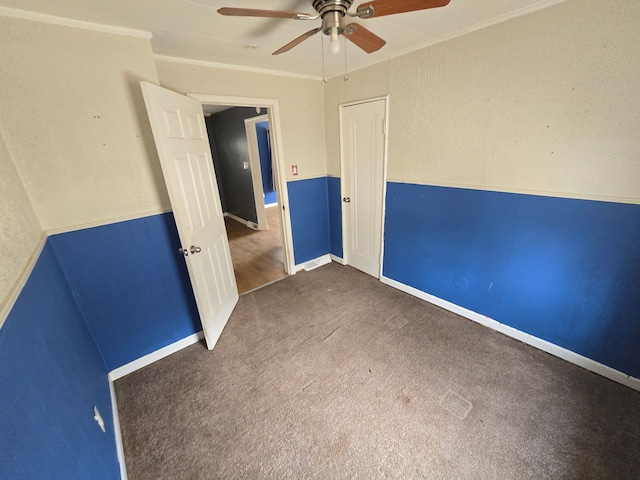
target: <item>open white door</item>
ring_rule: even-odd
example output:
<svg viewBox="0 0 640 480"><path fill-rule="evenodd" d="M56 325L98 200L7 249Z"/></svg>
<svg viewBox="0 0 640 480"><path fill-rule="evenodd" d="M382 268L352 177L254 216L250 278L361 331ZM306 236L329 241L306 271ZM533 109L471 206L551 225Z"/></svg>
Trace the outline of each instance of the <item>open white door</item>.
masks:
<svg viewBox="0 0 640 480"><path fill-rule="evenodd" d="M182 246L208 348L214 347L239 298L229 249L224 220L210 150L201 103L196 100L147 82L141 82L142 90Z"/></svg>
<svg viewBox="0 0 640 480"><path fill-rule="evenodd" d="M268 228L264 197L264 192L262 182L261 162L260 158L256 128L256 124L260 122L268 121L268 115L261 115L261 116L249 118L244 120L248 146L252 179L257 219L258 226L257 230L264 230Z"/></svg>
<svg viewBox="0 0 640 480"><path fill-rule="evenodd" d="M343 180L343 222L345 263L377 278L380 276L381 258L384 177L384 168L385 122L386 103L384 99L342 107L341 123Z"/></svg>

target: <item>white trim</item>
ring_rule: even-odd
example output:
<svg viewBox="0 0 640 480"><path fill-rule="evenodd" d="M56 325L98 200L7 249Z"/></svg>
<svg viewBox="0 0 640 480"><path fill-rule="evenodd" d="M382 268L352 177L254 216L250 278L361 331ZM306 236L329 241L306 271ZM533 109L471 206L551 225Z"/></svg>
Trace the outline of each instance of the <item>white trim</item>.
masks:
<svg viewBox="0 0 640 480"><path fill-rule="evenodd" d="M383 58L379 57L369 62L365 62L350 72L355 72L369 67L373 65L385 62L429 47L491 26L497 24L564 2L567 0L544 0L535 4L524 7L518 10L501 15L466 27L461 29L412 46L395 52ZM343 72L329 77L331 79L342 76Z"/></svg>
<svg viewBox="0 0 640 480"><path fill-rule="evenodd" d="M387 101L389 97L388 93L387 95L372 97L356 100L351 101L339 104L339 107L347 107L364 104L369 103L373 103L378 101L383 100ZM388 131L388 125L387 128Z"/></svg>
<svg viewBox="0 0 640 480"><path fill-rule="evenodd" d="M265 208L270 208L279 206L277 202L273 202L275 203L265 204Z"/></svg>
<svg viewBox="0 0 640 480"><path fill-rule="evenodd" d="M129 363L115 369L108 373L108 377L110 381L114 381L170 355L179 351L204 339L204 335L202 331L191 335L135 360Z"/></svg>
<svg viewBox="0 0 640 480"><path fill-rule="evenodd" d="M531 189L502 187L493 185L487 185L469 184L453 182L442 183L429 181L428 183L420 180L398 179L393 179L389 178L385 181L396 183L455 188L495 192L500 193L508 193L530 195L559 198L563 198L585 200L618 203L631 204L640 205L640 198L607 196L605 195L592 195L579 193L563 192L555 192Z"/></svg>
<svg viewBox="0 0 640 480"><path fill-rule="evenodd" d="M341 215L342 238L343 256L343 265L348 265L349 258L347 248L347 243L349 240L349 236L346 230L346 215L345 217L346 207L343 200L346 196L346 191L347 187L343 181L345 170L344 139L343 130L344 123L343 116L343 106L341 104L338 109L339 121L338 125L339 131L339 145L340 167L340 193Z"/></svg>
<svg viewBox="0 0 640 480"><path fill-rule="evenodd" d="M274 169L278 202L282 206L281 215L281 230L284 256L285 260L284 265L287 274L293 274L295 270L294 252L287 183L285 173L285 162L282 137L282 130L280 116L279 103L278 99L266 99L194 93L187 93L186 95L199 101L204 104L258 107L267 107L270 129L269 128L272 153L272 164Z"/></svg>
<svg viewBox="0 0 640 480"><path fill-rule="evenodd" d="M184 64L209 68L213 68L239 71L284 77L288 77L295 78L313 80L321 80L322 77L311 75L288 72L274 70L262 68L236 65L202 60L199 60L155 54L153 58L157 61L162 61L166 62Z"/></svg>
<svg viewBox="0 0 640 480"><path fill-rule="evenodd" d="M342 265L346 265L346 263L343 258L337 256L333 254L330 254L330 257L332 261L338 263Z"/></svg>
<svg viewBox="0 0 640 480"><path fill-rule="evenodd" d="M190 93L186 93L186 96L193 98L207 105L220 105L229 106L256 107L267 108L275 105L279 102L274 99L259 98L253 97L241 97L210 94Z"/></svg>
<svg viewBox="0 0 640 480"><path fill-rule="evenodd" d="M591 359L549 342L516 329L473 311L467 309L387 277L381 276L380 281L385 284L421 299L473 321L534 347L609 379L640 392L640 379L628 375Z"/></svg>
<svg viewBox="0 0 640 480"><path fill-rule="evenodd" d="M384 252L386 210L387 179L388 165L388 147L389 143L388 139L390 111L390 95L385 95L385 108L384 131L384 148L382 188L382 207L381 232L380 261L379 278L383 278Z"/></svg>
<svg viewBox="0 0 640 480"><path fill-rule="evenodd" d="M304 176L295 176L295 178L293 178L287 181L287 183L292 182L296 182L306 180L312 180L317 179L328 178L328 174L318 174L320 175Z"/></svg>
<svg viewBox="0 0 640 480"><path fill-rule="evenodd" d="M46 243L47 239L46 233L42 233L38 243L28 259L21 273L0 306L0 329L8 317L18 298L29 278L35 266Z"/></svg>
<svg viewBox="0 0 640 480"><path fill-rule="evenodd" d="M298 272L303 270L308 271L312 270L321 266L331 263L332 260L330 254L326 254L316 258L297 265L295 267L295 271Z"/></svg>
<svg viewBox="0 0 640 480"><path fill-rule="evenodd" d="M50 15L37 12L21 10L7 7L0 7L0 15L3 16L45 23L56 25L100 32L146 39L150 40L153 35L151 32L140 30L89 22L67 18Z"/></svg>
<svg viewBox="0 0 640 480"><path fill-rule="evenodd" d="M241 218L235 215L228 212L224 212L222 216L227 217L232 219L243 225L255 230L258 230L257 225L254 223L250 221Z"/></svg>
<svg viewBox="0 0 640 480"><path fill-rule="evenodd" d="M255 208L256 209L257 227L258 230L266 230L268 227L264 199L264 192L262 182L262 177L261 160L259 150L256 125L261 122L268 122L268 115L264 114L249 118L244 120L248 149Z"/></svg>
<svg viewBox="0 0 640 480"><path fill-rule="evenodd" d="M87 223L46 230L47 236L55 235L57 234L66 233L113 224L127 221L134 220L167 213L172 212L171 207L166 209L162 209L147 211L115 218L105 219Z"/></svg>
<svg viewBox="0 0 640 480"><path fill-rule="evenodd" d="M243 292L238 295L242 296L256 291L281 281L287 278L286 276L268 282L252 289Z"/></svg>
<svg viewBox="0 0 640 480"><path fill-rule="evenodd" d="M108 379L111 400L113 424L114 434L120 471L120 476L121 480L128 480L125 461L124 451L122 439L120 422L113 380Z"/></svg>

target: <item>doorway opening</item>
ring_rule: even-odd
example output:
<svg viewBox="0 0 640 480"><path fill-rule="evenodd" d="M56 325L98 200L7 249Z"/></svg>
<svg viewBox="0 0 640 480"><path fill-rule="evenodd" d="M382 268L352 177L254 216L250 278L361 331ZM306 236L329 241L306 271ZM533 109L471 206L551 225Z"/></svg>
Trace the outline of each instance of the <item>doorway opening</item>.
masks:
<svg viewBox="0 0 640 480"><path fill-rule="evenodd" d="M210 95L207 101L201 99L211 148L211 152L219 190L233 267L239 294L243 294L287 276L292 270L289 264L291 239L286 237L290 227L287 203L286 187L279 163L281 157L275 147L278 143L277 116L273 105L258 105L243 103L212 103Z"/></svg>

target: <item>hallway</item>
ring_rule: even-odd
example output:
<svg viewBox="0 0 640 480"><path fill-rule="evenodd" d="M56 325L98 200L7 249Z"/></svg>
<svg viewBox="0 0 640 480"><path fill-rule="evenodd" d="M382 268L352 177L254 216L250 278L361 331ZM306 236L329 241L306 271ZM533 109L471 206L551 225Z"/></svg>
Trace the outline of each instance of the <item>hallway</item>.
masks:
<svg viewBox="0 0 640 480"><path fill-rule="evenodd" d="M280 222L280 213L278 207L266 208L269 229L261 231L254 230L228 217L225 218L227 233L234 270L239 293L241 294L287 276L284 267L284 260Z"/></svg>

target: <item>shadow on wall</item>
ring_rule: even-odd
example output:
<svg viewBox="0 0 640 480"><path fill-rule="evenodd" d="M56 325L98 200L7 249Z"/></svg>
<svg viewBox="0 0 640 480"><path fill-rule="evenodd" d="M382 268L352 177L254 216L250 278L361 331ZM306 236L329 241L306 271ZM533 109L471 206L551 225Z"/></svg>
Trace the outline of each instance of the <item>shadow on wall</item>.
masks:
<svg viewBox="0 0 640 480"><path fill-rule="evenodd" d="M202 330L184 259L178 251L180 243L172 213L158 215L55 235L49 238L57 259L70 285L77 303L105 361L108 372Z"/></svg>
<svg viewBox="0 0 640 480"><path fill-rule="evenodd" d="M109 384L103 360L75 300L75 293L71 289L48 241L0 332L0 424L2 431L0 438L0 479L75 478L109 479L120 478L115 442ZM93 419L93 405L98 408L105 422L106 432L102 431Z"/></svg>
<svg viewBox="0 0 640 480"><path fill-rule="evenodd" d="M626 205L620 209L614 204L603 204L610 208L620 212L619 216L606 216L606 223L601 221L593 227L616 255L603 255L592 260L600 264L589 273L600 280L585 296L585 304L587 297L602 297L606 299L599 314L601 319L606 320L604 327L596 328L589 336L596 345L588 356L592 358L596 356L605 364L640 379L640 221L640 205ZM610 272L605 278L603 272Z"/></svg>

